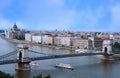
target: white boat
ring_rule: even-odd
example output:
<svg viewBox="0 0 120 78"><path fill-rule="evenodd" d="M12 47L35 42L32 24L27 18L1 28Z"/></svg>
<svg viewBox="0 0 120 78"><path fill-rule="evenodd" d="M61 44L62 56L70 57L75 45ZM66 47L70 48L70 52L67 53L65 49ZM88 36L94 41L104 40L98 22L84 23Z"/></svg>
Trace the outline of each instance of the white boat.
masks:
<svg viewBox="0 0 120 78"><path fill-rule="evenodd" d="M70 69L73 70L73 67L69 64L60 63L57 65L55 65L55 67L60 68Z"/></svg>
<svg viewBox="0 0 120 78"><path fill-rule="evenodd" d="M81 49L77 49L75 50L76 52L81 51Z"/></svg>
<svg viewBox="0 0 120 78"><path fill-rule="evenodd" d="M30 65L31 66L37 66L39 65L35 62L31 62Z"/></svg>
<svg viewBox="0 0 120 78"><path fill-rule="evenodd" d="M83 49L76 49L75 51L79 53L83 53L87 52L87 50Z"/></svg>

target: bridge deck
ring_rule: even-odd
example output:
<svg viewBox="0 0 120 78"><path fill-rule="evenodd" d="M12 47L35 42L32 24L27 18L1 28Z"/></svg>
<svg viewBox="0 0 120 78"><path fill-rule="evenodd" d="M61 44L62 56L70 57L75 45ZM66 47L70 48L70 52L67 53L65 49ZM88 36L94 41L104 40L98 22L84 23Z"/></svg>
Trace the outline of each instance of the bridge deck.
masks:
<svg viewBox="0 0 120 78"><path fill-rule="evenodd" d="M60 58L73 57L82 56L86 56L99 55L107 55L104 53L79 53L77 54L68 54L60 55L56 55L44 56L36 57L28 58L32 61L40 60L53 59ZM0 65L6 64L17 63L20 61L16 59L12 59L14 60L6 60L0 61ZM112 55L112 54L111 53L111 55Z"/></svg>
<svg viewBox="0 0 120 78"><path fill-rule="evenodd" d="M81 56L86 56L99 55L104 55L104 53L80 53L78 54L70 54L58 55L45 56L41 57L36 57L30 58L32 61L39 60L54 59L59 58L74 57Z"/></svg>

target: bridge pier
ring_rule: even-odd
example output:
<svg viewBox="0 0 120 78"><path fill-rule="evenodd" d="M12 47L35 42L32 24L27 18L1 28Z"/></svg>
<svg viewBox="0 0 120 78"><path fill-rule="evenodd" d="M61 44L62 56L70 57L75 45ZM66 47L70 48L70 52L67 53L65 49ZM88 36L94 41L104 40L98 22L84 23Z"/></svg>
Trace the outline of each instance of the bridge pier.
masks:
<svg viewBox="0 0 120 78"><path fill-rule="evenodd" d="M30 64L28 63L16 63L15 66L15 70L30 70L31 68L30 69Z"/></svg>
<svg viewBox="0 0 120 78"><path fill-rule="evenodd" d="M102 58L100 59L105 60L111 60L112 57L109 55L112 54L112 40L104 40L103 43L103 47L102 52L106 53L100 57Z"/></svg>
<svg viewBox="0 0 120 78"><path fill-rule="evenodd" d="M101 56L101 60L104 60L102 61L106 60L110 60L111 57L108 55L103 55Z"/></svg>
<svg viewBox="0 0 120 78"><path fill-rule="evenodd" d="M28 53L28 47L24 45L20 45L17 47L18 49L17 57L18 63L15 64L15 70L30 70L31 68L30 67L30 63L29 65L30 61Z"/></svg>

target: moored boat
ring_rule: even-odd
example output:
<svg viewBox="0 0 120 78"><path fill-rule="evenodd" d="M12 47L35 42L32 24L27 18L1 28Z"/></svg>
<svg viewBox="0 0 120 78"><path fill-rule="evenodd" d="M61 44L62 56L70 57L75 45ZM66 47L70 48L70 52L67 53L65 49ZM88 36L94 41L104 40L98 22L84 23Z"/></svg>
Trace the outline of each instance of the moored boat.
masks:
<svg viewBox="0 0 120 78"><path fill-rule="evenodd" d="M63 68L73 70L73 67L69 64L60 63L57 65L54 66L58 68Z"/></svg>
<svg viewBox="0 0 120 78"><path fill-rule="evenodd" d="M37 66L39 65L35 62L31 62L30 65L31 66Z"/></svg>

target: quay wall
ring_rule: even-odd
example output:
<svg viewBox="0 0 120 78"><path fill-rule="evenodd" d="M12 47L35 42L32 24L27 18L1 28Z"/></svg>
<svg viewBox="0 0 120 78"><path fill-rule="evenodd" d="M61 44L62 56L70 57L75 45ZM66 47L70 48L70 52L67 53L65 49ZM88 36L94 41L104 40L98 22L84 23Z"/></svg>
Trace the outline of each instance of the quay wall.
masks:
<svg viewBox="0 0 120 78"><path fill-rule="evenodd" d="M8 41L9 42L15 43L18 44L25 44L34 45L42 47L52 48L57 49L61 49L66 50L75 51L75 48L70 46L62 46L50 45L43 44L31 42L23 40L12 39L8 39L4 37L1 37L4 39Z"/></svg>

